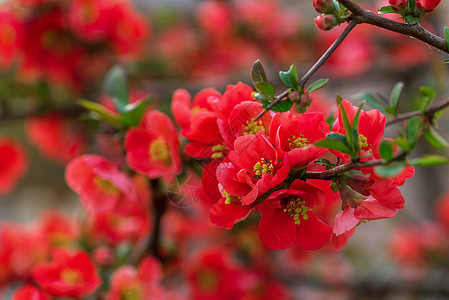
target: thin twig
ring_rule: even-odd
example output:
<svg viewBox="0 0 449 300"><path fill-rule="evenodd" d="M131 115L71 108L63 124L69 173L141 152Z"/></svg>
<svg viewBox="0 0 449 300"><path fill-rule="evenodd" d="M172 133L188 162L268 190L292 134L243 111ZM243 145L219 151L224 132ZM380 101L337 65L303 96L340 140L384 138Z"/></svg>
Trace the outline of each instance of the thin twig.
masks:
<svg viewBox="0 0 449 300"><path fill-rule="evenodd" d="M353 19L346 28L334 42L326 51L307 72L300 80L298 83L301 88L304 88L304 86L317 70L319 70L325 62L338 47L343 41L351 31L359 22ZM268 105L265 110L260 113L254 118L252 122L256 122L259 119L269 110L285 98L292 89L288 89L277 96L275 100Z"/></svg>
<svg viewBox="0 0 449 300"><path fill-rule="evenodd" d="M391 125L411 118L415 116L420 116L424 115L428 119L432 119L435 113L449 106L449 99L440 102L436 105L428 109L423 113L422 111L415 111L397 115L394 119L386 123L386 127Z"/></svg>
<svg viewBox="0 0 449 300"><path fill-rule="evenodd" d="M328 180L334 178L340 174L353 169L367 167L371 167L386 164L385 160L381 159L379 160L375 160L363 162L352 162L337 166L331 169L324 171L310 171L306 172L306 179L317 179Z"/></svg>
<svg viewBox="0 0 449 300"><path fill-rule="evenodd" d="M353 15L353 19L358 21L360 23L366 23L389 30L395 32L403 34L420 40L444 52L449 53L449 50L444 39L430 32L425 29L418 23L411 25L398 22L379 16L375 14L368 10L363 9L355 3L350 0L337 0L350 11L351 11Z"/></svg>

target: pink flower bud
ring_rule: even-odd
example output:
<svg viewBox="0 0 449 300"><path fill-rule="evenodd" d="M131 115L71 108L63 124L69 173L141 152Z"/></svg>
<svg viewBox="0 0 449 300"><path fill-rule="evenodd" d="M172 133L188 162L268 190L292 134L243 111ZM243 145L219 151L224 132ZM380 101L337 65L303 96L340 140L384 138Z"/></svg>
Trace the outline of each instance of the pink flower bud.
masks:
<svg viewBox="0 0 449 300"><path fill-rule="evenodd" d="M332 29L333 27L337 25L338 21L335 15L323 14L321 15L316 17L314 20L317 27L319 29L324 31Z"/></svg>
<svg viewBox="0 0 449 300"><path fill-rule="evenodd" d="M317 12L322 13L332 13L336 11L337 9L337 7L334 1L335 0L313 0L313 6Z"/></svg>
<svg viewBox="0 0 449 300"><path fill-rule="evenodd" d="M419 11L423 13L428 13L432 11L433 9L437 7L441 0L416 0L416 6Z"/></svg>
<svg viewBox="0 0 449 300"><path fill-rule="evenodd" d="M405 13L408 9L408 0L389 0L389 3L394 11L400 14L401 14Z"/></svg>

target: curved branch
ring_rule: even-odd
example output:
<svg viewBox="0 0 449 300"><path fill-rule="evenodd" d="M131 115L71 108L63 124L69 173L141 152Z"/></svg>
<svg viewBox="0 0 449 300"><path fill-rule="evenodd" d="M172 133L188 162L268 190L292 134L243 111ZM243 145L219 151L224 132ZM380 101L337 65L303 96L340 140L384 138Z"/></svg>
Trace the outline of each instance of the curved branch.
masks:
<svg viewBox="0 0 449 300"><path fill-rule="evenodd" d="M430 32L425 29L420 25L418 23L411 25L406 24L394 21L377 15L368 10L362 8L350 0L337 0L350 11L351 11L353 15L353 19L358 21L360 23L366 23L392 31L413 37L422 41L444 52L449 53L449 50L447 46L446 41L442 38Z"/></svg>

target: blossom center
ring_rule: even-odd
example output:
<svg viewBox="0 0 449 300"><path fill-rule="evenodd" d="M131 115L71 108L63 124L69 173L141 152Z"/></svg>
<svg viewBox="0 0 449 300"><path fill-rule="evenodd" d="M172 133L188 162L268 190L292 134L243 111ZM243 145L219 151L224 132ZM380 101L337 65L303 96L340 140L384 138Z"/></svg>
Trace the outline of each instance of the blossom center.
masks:
<svg viewBox="0 0 449 300"><path fill-rule="evenodd" d="M369 145L367 138L363 135L362 134L358 134L358 138L359 146L361 149L368 147Z"/></svg>
<svg viewBox="0 0 449 300"><path fill-rule="evenodd" d="M260 178L261 178L263 173L268 174L272 176L274 173L274 167L273 163L269 160L264 158L261 158L261 160L257 162L254 166L253 170L255 175Z"/></svg>
<svg viewBox="0 0 449 300"><path fill-rule="evenodd" d="M134 284L123 288L123 290L121 292L121 300L138 300L142 299L142 290L140 286L136 284Z"/></svg>
<svg viewBox="0 0 449 300"><path fill-rule="evenodd" d="M251 122L250 120L246 120L246 125L244 125L244 130L243 134L246 135L251 134L255 134L260 130L262 130L265 134L265 129L262 123L262 120L258 120L255 122Z"/></svg>
<svg viewBox="0 0 449 300"><path fill-rule="evenodd" d="M115 195L119 194L120 192L116 186L115 187L114 183L107 179L105 179L97 176L94 178L94 182L100 190L106 193L106 194Z"/></svg>
<svg viewBox="0 0 449 300"><path fill-rule="evenodd" d="M296 225L299 225L302 217L303 220L307 220L308 218L307 212L311 210L310 208L306 206L305 201L299 197L289 197L291 198L284 199L281 202L282 206L284 207L283 210L288 216L293 218Z"/></svg>
<svg viewBox="0 0 449 300"><path fill-rule="evenodd" d="M170 153L168 145L162 137L159 137L150 143L149 149L150 159L153 161L167 162L170 158Z"/></svg>
<svg viewBox="0 0 449 300"><path fill-rule="evenodd" d="M201 111L205 111L207 109L197 106L196 106L192 108L191 111L192 115L193 115Z"/></svg>
<svg viewBox="0 0 449 300"><path fill-rule="evenodd" d="M83 278L82 275L79 270L75 269L67 268L63 270L62 271L60 275L61 280L64 281L64 282L72 285L81 283L83 282Z"/></svg>
<svg viewBox="0 0 449 300"><path fill-rule="evenodd" d="M203 292L205 292L209 294L211 294L217 290L219 286L219 278L217 273L212 270L206 269L204 269L199 271L198 278L199 284Z"/></svg>
<svg viewBox="0 0 449 300"><path fill-rule="evenodd" d="M235 196L229 194L225 191L224 191L226 199L225 202L225 204L240 203L241 197Z"/></svg>
<svg viewBox="0 0 449 300"><path fill-rule="evenodd" d="M299 134L301 135L297 138L295 135L291 135L289 139L288 138L289 146L290 150L303 147L309 144L310 142L310 140L306 138L305 138L303 134Z"/></svg>
<svg viewBox="0 0 449 300"><path fill-rule="evenodd" d="M220 145L214 145L212 148L213 153L212 153L211 157L212 159L223 158L226 150L226 146L222 144L218 144Z"/></svg>

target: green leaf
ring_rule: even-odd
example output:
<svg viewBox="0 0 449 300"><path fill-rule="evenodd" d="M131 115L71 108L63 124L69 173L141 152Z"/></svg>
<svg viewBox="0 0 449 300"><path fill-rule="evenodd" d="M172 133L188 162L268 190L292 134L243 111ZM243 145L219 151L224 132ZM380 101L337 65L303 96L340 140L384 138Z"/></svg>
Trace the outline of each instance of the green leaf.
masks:
<svg viewBox="0 0 449 300"><path fill-rule="evenodd" d="M397 113L397 109L399 101L400 96L403 88L404 87L404 83L403 82L400 82L396 83L391 93L390 98L391 107L395 108L394 109L394 111L393 115L395 115Z"/></svg>
<svg viewBox="0 0 449 300"><path fill-rule="evenodd" d="M123 126L121 121L119 117L113 112L108 109L102 105L98 104L98 103L86 100L81 99L77 101L78 104L83 107L87 110L93 112L98 115L100 119L104 121L116 129L123 129Z"/></svg>
<svg viewBox="0 0 449 300"><path fill-rule="evenodd" d="M275 89L273 85L271 83L267 82L261 82L257 84L255 84L255 86L256 90L260 93L266 98L270 99L271 101L274 97Z"/></svg>
<svg viewBox="0 0 449 300"><path fill-rule="evenodd" d="M289 110L290 110L294 103L288 100L284 100L280 102L273 106L270 110L277 112L285 112Z"/></svg>
<svg viewBox="0 0 449 300"><path fill-rule="evenodd" d="M360 153L360 147L358 137L358 133L356 129L354 128L352 128L350 132L350 138L348 142L350 143L350 146L352 150L352 155L359 155Z"/></svg>
<svg viewBox="0 0 449 300"><path fill-rule="evenodd" d="M390 107L385 107L385 112L388 114L392 115L396 115L396 110L397 112L396 108L389 106Z"/></svg>
<svg viewBox="0 0 449 300"><path fill-rule="evenodd" d="M419 139L422 126L422 121L420 117L416 116L408 120L406 130L406 135L408 143L411 149L414 146L418 140Z"/></svg>
<svg viewBox="0 0 449 300"><path fill-rule="evenodd" d="M259 83L266 82L268 81L267 78L264 68L260 60L258 59L253 63L251 74L254 85L258 84Z"/></svg>
<svg viewBox="0 0 449 300"><path fill-rule="evenodd" d="M337 150L341 152L349 154L352 152L347 142L346 137L347 136L335 133L331 133L326 136L326 139L319 141L314 143L316 146L330 149Z"/></svg>
<svg viewBox="0 0 449 300"><path fill-rule="evenodd" d="M384 6L379 9L378 12L380 14L392 13L396 13L390 5L386 6Z"/></svg>
<svg viewBox="0 0 449 300"><path fill-rule="evenodd" d="M296 66L292 64L287 72L281 71L279 73L281 79L286 86L296 91L298 91L298 75L297 71Z"/></svg>
<svg viewBox="0 0 449 300"><path fill-rule="evenodd" d="M415 24L421 21L422 19L421 17L410 15L405 15L407 16L403 16L403 20L407 23L405 24L411 25Z"/></svg>
<svg viewBox="0 0 449 300"><path fill-rule="evenodd" d="M440 155L429 154L422 157L411 160L410 163L411 164L415 166L433 166L449 164L449 157L444 156Z"/></svg>
<svg viewBox="0 0 449 300"><path fill-rule="evenodd" d="M419 88L420 94L420 104L421 110L425 111L428 107L433 99L435 98L435 91L433 88L429 87L421 87Z"/></svg>
<svg viewBox="0 0 449 300"><path fill-rule="evenodd" d="M391 141L389 140L384 140L380 143L379 148L379 152L381 157L387 162L391 160L393 156L393 146Z"/></svg>
<svg viewBox="0 0 449 300"><path fill-rule="evenodd" d="M352 127L347 114L343 105L340 100L339 106L345 130L347 141L347 142L351 149L353 149L352 144L353 146L353 142L352 140L353 138L351 134ZM358 142L358 138L357 136L357 140Z"/></svg>
<svg viewBox="0 0 449 300"><path fill-rule="evenodd" d="M125 72L123 68L119 66L115 66L110 69L106 75L104 83L104 89L107 94L112 97L112 99L117 109L120 113L124 113L126 105L129 103L129 97L126 79Z"/></svg>
<svg viewBox="0 0 449 300"><path fill-rule="evenodd" d="M122 115L122 120L125 125L129 127L137 126L140 122L146 110L146 109L151 102L150 99L145 99L129 104L126 107L126 113Z"/></svg>
<svg viewBox="0 0 449 300"><path fill-rule="evenodd" d="M330 79L318 79L318 80L309 85L306 91L306 93L312 93L312 92L317 90L321 88L325 85L326 85L329 80Z"/></svg>
<svg viewBox="0 0 449 300"><path fill-rule="evenodd" d="M445 25L444 30L444 34L447 48L449 51L449 27L446 27Z"/></svg>
<svg viewBox="0 0 449 300"><path fill-rule="evenodd" d="M360 93L355 96L356 98L364 100L372 107L381 111L381 112L385 112L384 108L378 101L371 93Z"/></svg>
<svg viewBox="0 0 449 300"><path fill-rule="evenodd" d="M376 166L374 170L377 175L384 178L389 178L394 177L401 173L405 167L406 163L402 161L398 162L393 162L387 165L377 167Z"/></svg>
<svg viewBox="0 0 449 300"><path fill-rule="evenodd" d="M353 123L352 125L354 129L358 131L359 122L360 118L361 111L364 104L364 102L362 102L359 107L357 111L355 117L354 115Z"/></svg>
<svg viewBox="0 0 449 300"><path fill-rule="evenodd" d="M449 148L449 144L445 139L445 138L440 135L433 127L434 126L429 126L428 130L425 132L424 137L429 144L434 147L438 149L445 149Z"/></svg>
<svg viewBox="0 0 449 300"><path fill-rule="evenodd" d="M443 59L443 64L449 64L449 59L445 59L444 61Z"/></svg>

